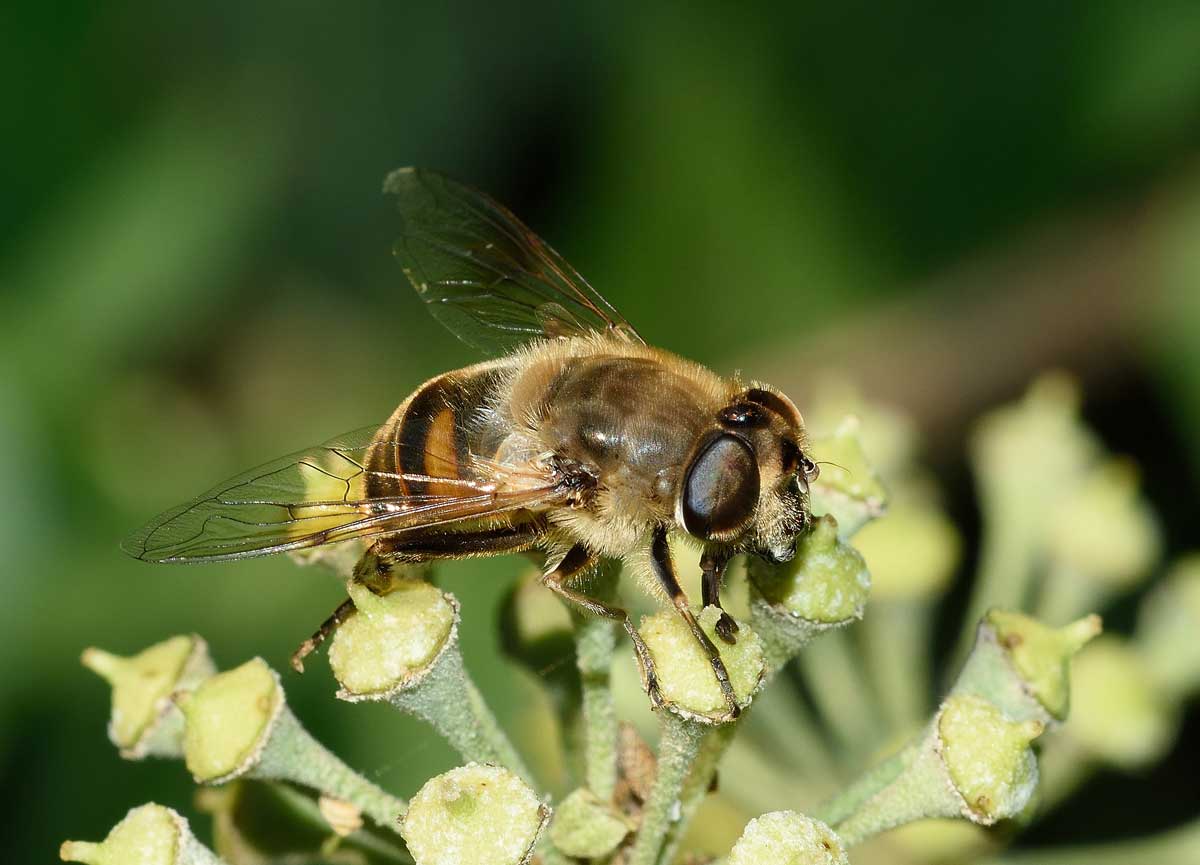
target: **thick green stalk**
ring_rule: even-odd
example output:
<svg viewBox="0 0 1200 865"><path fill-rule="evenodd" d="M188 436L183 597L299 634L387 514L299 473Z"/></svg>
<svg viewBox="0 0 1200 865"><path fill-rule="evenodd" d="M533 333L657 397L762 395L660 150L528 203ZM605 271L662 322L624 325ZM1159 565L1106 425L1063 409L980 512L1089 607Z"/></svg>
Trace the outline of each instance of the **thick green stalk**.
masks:
<svg viewBox="0 0 1200 865"><path fill-rule="evenodd" d="M619 625L613 620L572 612L575 625L576 657L581 683L584 766L586 785L599 799L606 802L612 800L617 780L617 744L618 726L611 684L611 671ZM610 566L595 576L593 589L604 600L614 594L619 568Z"/></svg>
<svg viewBox="0 0 1200 865"><path fill-rule="evenodd" d="M285 706L272 729L270 747L264 749L261 762L250 773L259 778L284 778L350 803L381 826L395 830L397 820L408 807L404 801L393 796L355 772L339 758L313 738L300 724Z"/></svg>
<svg viewBox="0 0 1200 865"><path fill-rule="evenodd" d="M466 670L456 640L447 646L423 678L412 686L396 690L388 699L394 706L426 721L438 731L466 761L498 764L511 770L527 782L532 783L532 775Z"/></svg>
<svg viewBox="0 0 1200 865"><path fill-rule="evenodd" d="M697 760L706 734L713 729L708 726L682 718L668 711L663 711L661 723L661 739L658 752L657 775L650 797L643 810L641 825L628 860L628 865L658 865L664 844L672 827L681 815L685 785Z"/></svg>

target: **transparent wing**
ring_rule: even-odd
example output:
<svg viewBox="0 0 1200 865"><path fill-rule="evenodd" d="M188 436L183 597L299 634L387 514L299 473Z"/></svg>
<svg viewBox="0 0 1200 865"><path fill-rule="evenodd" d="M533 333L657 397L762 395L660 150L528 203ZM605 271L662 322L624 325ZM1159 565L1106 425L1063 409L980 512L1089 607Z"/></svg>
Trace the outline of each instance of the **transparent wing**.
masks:
<svg viewBox="0 0 1200 865"><path fill-rule="evenodd" d="M379 427L369 427L270 463L224 482L196 499L161 515L123 542L122 549L135 558L155 562L191 562L230 560L312 547L351 539L389 535L466 520L500 516L518 509L533 509L554 503L562 494L552 478L534 467L509 467L479 458L474 476L466 478L380 472L365 469L367 452ZM370 496L371 479L388 480L387 488L395 489L397 480L454 492Z"/></svg>
<svg viewBox="0 0 1200 865"><path fill-rule="evenodd" d="M393 249L415 289L441 323L470 345L489 351L503 351L534 339L575 335L590 332L607 332L627 340L642 342L634 328L596 291L563 258L504 207L485 194L433 172L408 167L393 172L385 182L384 191L394 195L402 221L401 234Z"/></svg>

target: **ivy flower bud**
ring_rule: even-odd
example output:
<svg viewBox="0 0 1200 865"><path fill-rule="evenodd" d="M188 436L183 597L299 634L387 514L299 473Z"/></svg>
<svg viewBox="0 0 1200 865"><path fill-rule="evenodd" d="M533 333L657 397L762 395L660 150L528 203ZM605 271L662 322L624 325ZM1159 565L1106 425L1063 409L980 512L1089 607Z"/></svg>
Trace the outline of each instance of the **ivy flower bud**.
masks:
<svg viewBox="0 0 1200 865"><path fill-rule="evenodd" d="M550 810L518 776L501 767L471 763L432 778L414 796L402 821L400 830L417 865L523 865L529 861L538 838L550 815Z"/></svg>
<svg viewBox="0 0 1200 865"><path fill-rule="evenodd" d="M1179 561L1147 597L1140 610L1137 629L1137 647L1146 660L1148 669L1165 694L1174 700L1186 698L1200 689L1200 640L1195 639L1200 630L1200 554L1194 554Z"/></svg>
<svg viewBox="0 0 1200 865"><path fill-rule="evenodd" d="M1044 732L1044 724L1038 720L1012 721L990 702L975 696L952 696L946 700L936 722L940 753L953 787L963 801L962 814L973 822L986 825L1018 815L1031 800L1038 778L1037 762L1029 745Z"/></svg>
<svg viewBox="0 0 1200 865"><path fill-rule="evenodd" d="M85 650L81 659L84 666L101 676L112 686L112 707L108 729L109 738L126 759L141 759L147 756L179 757L182 753L183 719L171 698L174 693L190 690L215 673L215 667L209 655L206 643L196 635L180 635L156 644L131 657L121 657L93 647Z"/></svg>
<svg viewBox="0 0 1200 865"><path fill-rule="evenodd" d="M822 822L791 811L779 811L764 814L750 821L733 847L727 860L728 865L759 865L766 862L775 865L848 865L849 860L841 840L835 832Z"/></svg>
<svg viewBox="0 0 1200 865"><path fill-rule="evenodd" d="M946 699L922 738L895 757L865 775L857 785L823 808L822 815L848 844L852 845L878 833L920 819L959 817L987 826L1020 815L1030 803L1038 781L1037 762L1030 745L1046 728L1038 719L1014 720L992 701L973 694L955 694Z"/></svg>
<svg viewBox="0 0 1200 865"><path fill-rule="evenodd" d="M391 826L405 804L361 777L320 744L301 725L287 706L277 673L258 657L232 670L212 677L179 701L185 720L183 747L186 765L198 783L221 784L239 777L290 781L350 803L382 826Z"/></svg>
<svg viewBox="0 0 1200 865"><path fill-rule="evenodd" d="M380 697L398 688L409 686L428 673L437 657L453 638L458 622L457 602L428 583L405 579L382 598L360 584L350 583L347 588L358 612L341 624L335 633L329 652L329 662L342 689L338 697L349 700Z"/></svg>
<svg viewBox="0 0 1200 865"><path fill-rule="evenodd" d="M1073 673L1076 708L1065 728L1066 734L1076 743L1102 761L1125 770L1133 770L1156 763L1173 743L1179 723L1177 708L1158 688L1145 660L1125 641L1114 635L1099 640L1076 661Z"/></svg>
<svg viewBox="0 0 1200 865"><path fill-rule="evenodd" d="M341 687L336 696L349 702L384 701L431 724L468 761L502 764L526 779L532 776L493 716L464 667L457 636L458 604L455 598L420 580L401 580L386 595L379 596L362 586L348 586L358 611L336 630L329 652L330 665Z"/></svg>
<svg viewBox="0 0 1200 865"><path fill-rule="evenodd" d="M1061 720L1067 717L1070 701L1070 664L1074 655L1102 631L1100 616L1090 615L1058 629L1050 628L1035 619L1019 613L992 610L987 615L981 629L980 644L993 639L1003 651L1017 674L1021 685L1054 720ZM1016 716L1025 714L1010 704L1005 707ZM986 657L987 647L982 645L980 654ZM991 634L983 633L984 629L990 630Z"/></svg>
<svg viewBox="0 0 1200 865"><path fill-rule="evenodd" d="M810 506L814 514L834 516L843 537L851 537L869 521L882 515L886 506L887 494L878 476L866 456L860 438L860 422L857 417L849 416L842 421L832 435L814 439L810 449L812 455L822 463L819 477L810 487Z"/></svg>
<svg viewBox="0 0 1200 865"><path fill-rule="evenodd" d="M1112 460L1093 470L1076 489L1058 504L1051 516L1048 526L1049 553L1071 577L1096 581L1111 591L1131 588L1147 575L1160 553L1161 543L1158 523L1149 505L1139 494L1136 469L1127 461Z"/></svg>
<svg viewBox="0 0 1200 865"><path fill-rule="evenodd" d="M194 837L185 818L173 810L156 804L146 804L130 810L124 819L113 828L105 840L99 843L67 841L60 847L60 857L63 861L81 863L85 865L187 865L222 865L221 860Z"/></svg>
<svg viewBox="0 0 1200 865"><path fill-rule="evenodd" d="M272 730L285 706L283 692L276 673L261 660L256 658L232 670L212 677L191 694L182 695L178 701L185 717L184 756L187 767L198 783L221 783L243 774L259 762Z"/></svg>
<svg viewBox="0 0 1200 865"><path fill-rule="evenodd" d="M571 858L592 859L604 857L613 852L634 827L629 820L610 805L601 801L587 788L579 788L572 792L556 807L553 821L550 826L549 837L557 850Z"/></svg>
<svg viewBox="0 0 1200 865"><path fill-rule="evenodd" d="M1099 443L1079 418L1080 395L1077 383L1068 375L1057 373L1039 377L1019 402L994 411L983 418L972 437L972 456L985 502L1004 511L1023 515L1022 525L1041 524L1047 507L1060 499L1064 492L1072 488L1100 451Z"/></svg>
<svg viewBox="0 0 1200 865"><path fill-rule="evenodd" d="M727 705L708 658L688 626L673 609L643 618L639 631L652 657L658 681L659 694L667 708L683 717L707 723L721 723L728 720ZM705 608L698 617L699 625L717 648L728 672L731 685L740 707L748 706L765 674L763 643L750 627L740 622L736 643L731 646L717 635L716 626L722 611L713 605Z"/></svg>
<svg viewBox="0 0 1200 865"><path fill-rule="evenodd" d="M838 525L833 517L827 515L816 519L811 530L799 538L795 558L779 566L755 558L748 564L748 573L755 590L752 594L752 624L763 636L768 648L769 662L772 668L780 666L793 656L817 634L861 618L871 587L871 578L861 553L839 538Z"/></svg>

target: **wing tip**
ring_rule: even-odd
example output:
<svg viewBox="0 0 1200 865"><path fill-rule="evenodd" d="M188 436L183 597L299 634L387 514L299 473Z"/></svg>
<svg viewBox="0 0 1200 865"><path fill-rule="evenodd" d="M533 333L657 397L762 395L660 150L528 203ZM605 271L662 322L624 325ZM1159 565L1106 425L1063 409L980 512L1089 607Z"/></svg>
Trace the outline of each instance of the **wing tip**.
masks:
<svg viewBox="0 0 1200 865"><path fill-rule="evenodd" d="M383 192L386 194L397 194L401 192L403 187L413 175L417 174L421 170L414 166L405 166L389 172L383 181Z"/></svg>

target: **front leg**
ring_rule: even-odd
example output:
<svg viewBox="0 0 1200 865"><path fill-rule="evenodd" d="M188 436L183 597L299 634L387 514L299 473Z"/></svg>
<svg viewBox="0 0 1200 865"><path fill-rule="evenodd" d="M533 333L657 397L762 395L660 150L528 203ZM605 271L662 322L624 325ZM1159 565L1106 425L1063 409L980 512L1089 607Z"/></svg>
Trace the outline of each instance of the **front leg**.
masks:
<svg viewBox="0 0 1200 865"><path fill-rule="evenodd" d="M736 621L723 610L720 598L720 590L723 584L726 569L731 557L730 553L723 549L715 551L706 548L700 559L700 565L702 572L702 598L704 606L715 606L723 611L716 625L717 633L725 643L733 646L736 642L736 635L739 629Z"/></svg>
<svg viewBox="0 0 1200 865"><path fill-rule="evenodd" d="M686 622L695 638L701 645L711 665L728 708L730 718L736 718L741 711L726 668L717 648L700 626L691 610L688 600L679 583L670 554L666 528L660 526L654 530L651 543L651 563L656 575L678 613Z"/></svg>

